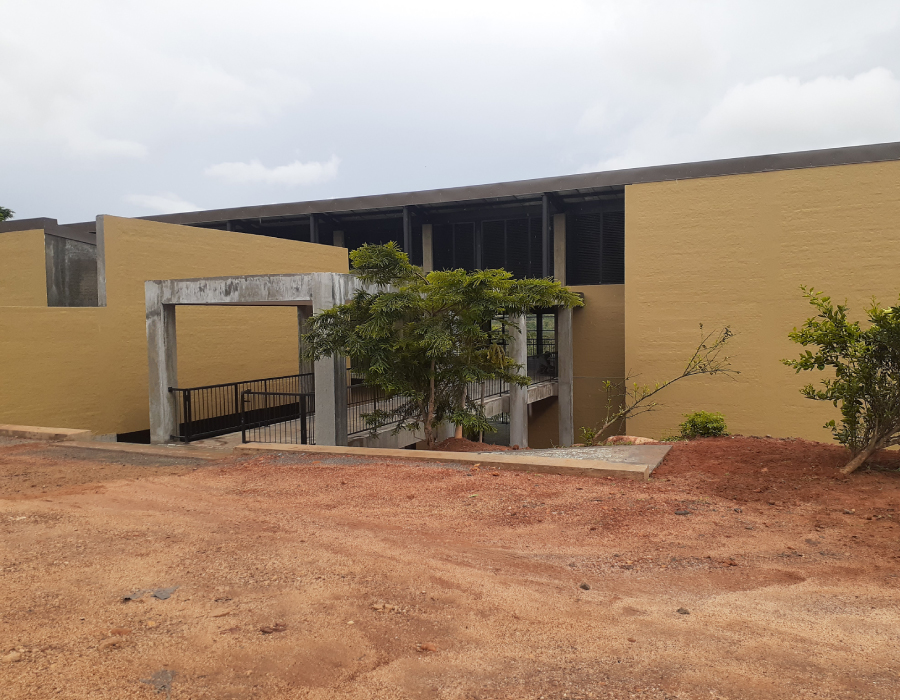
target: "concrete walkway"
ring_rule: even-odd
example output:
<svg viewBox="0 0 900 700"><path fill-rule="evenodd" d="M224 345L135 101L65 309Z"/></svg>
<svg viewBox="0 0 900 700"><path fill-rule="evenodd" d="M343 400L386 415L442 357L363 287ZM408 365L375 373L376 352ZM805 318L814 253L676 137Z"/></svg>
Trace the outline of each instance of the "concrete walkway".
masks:
<svg viewBox="0 0 900 700"><path fill-rule="evenodd" d="M661 462L670 449L670 445L652 445L585 448L594 452L590 455L579 448L548 450L524 450L476 453L353 447L305 445L281 445L251 443L235 447L234 453L247 455L300 453L353 456L374 458L405 459L470 464L486 468L537 473L599 477L614 477L647 480L652 472ZM579 451L578 456L567 455L571 451Z"/></svg>

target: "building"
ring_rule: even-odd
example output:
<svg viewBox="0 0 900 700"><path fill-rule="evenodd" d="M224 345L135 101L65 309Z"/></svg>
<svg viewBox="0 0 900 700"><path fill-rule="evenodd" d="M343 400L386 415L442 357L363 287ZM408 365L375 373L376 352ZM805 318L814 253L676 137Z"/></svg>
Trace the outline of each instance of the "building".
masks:
<svg viewBox="0 0 900 700"><path fill-rule="evenodd" d="M97 221L65 225L46 219L0 223L0 360L4 368L0 421L91 428L100 433L121 435L147 429L147 378L138 296L145 280L232 275L345 271L347 248L394 240L426 269L504 267L521 276L554 276L585 296L585 306L547 328L555 335L560 374L558 392L529 405L528 436L533 447L575 440L579 427L596 423L605 406L602 382L635 375L649 384L677 375L697 343L700 322L708 328L728 324L733 330L732 365L742 373L733 381L719 377L690 379L669 389L661 409L629 421L628 432L656 437L676 427L685 412L702 409L723 412L732 432L831 439L822 426L834 411L804 399L797 390L805 381L779 362L797 353L786 334L810 314L799 288L802 283L823 290L860 311L873 295L890 304L897 299L900 256L900 143L895 143L624 170L458 188L125 219L99 216ZM225 350L248 335L276 338L286 347L297 335L285 315L278 327L276 309L185 309L198 326L179 335L179 385L274 376L286 353ZM210 323L207 313L235 314L226 321ZM121 403L107 398L128 386ZM94 409L77 410L86 395Z"/></svg>

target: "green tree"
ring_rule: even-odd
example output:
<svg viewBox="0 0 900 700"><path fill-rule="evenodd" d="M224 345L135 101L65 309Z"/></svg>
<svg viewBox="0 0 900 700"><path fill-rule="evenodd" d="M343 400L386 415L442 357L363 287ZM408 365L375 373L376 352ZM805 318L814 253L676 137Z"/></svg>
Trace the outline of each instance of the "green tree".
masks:
<svg viewBox="0 0 900 700"><path fill-rule="evenodd" d="M833 305L831 298L811 288L801 287L803 294L819 314L808 319L800 329L795 328L788 337L803 346L818 346L815 352L807 350L797 359L782 362L798 371L828 371L832 376L822 380L819 389L810 384L800 389L804 396L813 400L828 401L840 409L842 417L839 426L834 419L826 423L837 441L851 450L852 458L841 471L846 474L852 473L880 449L900 444L900 305L885 309L874 300L867 310L868 327L864 329L858 321L848 321L846 305Z"/></svg>
<svg viewBox="0 0 900 700"><path fill-rule="evenodd" d="M525 313L534 308L581 306L580 298L558 283L545 279L516 280L505 270L464 271L460 269L423 274L393 242L385 245L361 247L350 254L353 272L360 280L374 286L377 291L358 291L349 302L321 312L310 318L304 338L304 355L309 361L332 355L349 356L354 371L363 373L366 383L405 400L394 411L375 411L367 417L373 429L397 421L396 431L406 428L422 429L429 448L435 443L435 428L445 420L472 432L492 430L479 403L467 395L467 383L496 379L523 386L530 380L503 350L516 328L499 320Z"/></svg>
<svg viewBox="0 0 900 700"><path fill-rule="evenodd" d="M5 221L13 217L14 213L13 211L7 208L0 206L0 222Z"/></svg>

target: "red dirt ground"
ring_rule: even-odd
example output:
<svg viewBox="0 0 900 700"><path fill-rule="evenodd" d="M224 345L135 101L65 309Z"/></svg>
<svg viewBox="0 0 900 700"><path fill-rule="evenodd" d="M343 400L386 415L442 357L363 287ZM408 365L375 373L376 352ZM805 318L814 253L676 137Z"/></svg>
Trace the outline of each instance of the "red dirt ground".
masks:
<svg viewBox="0 0 900 700"><path fill-rule="evenodd" d="M532 699L885 699L898 697L900 606L900 473L895 455L882 456L882 467L836 479L846 454L838 447L798 441L726 438L677 444L649 482L467 470L417 459L382 461L313 455L228 458L211 465L154 465L146 456L108 455L28 444L0 447L0 658L0 698L155 698L153 674L172 671L171 698ZM168 601L148 596L123 604L129 593L179 585Z"/></svg>

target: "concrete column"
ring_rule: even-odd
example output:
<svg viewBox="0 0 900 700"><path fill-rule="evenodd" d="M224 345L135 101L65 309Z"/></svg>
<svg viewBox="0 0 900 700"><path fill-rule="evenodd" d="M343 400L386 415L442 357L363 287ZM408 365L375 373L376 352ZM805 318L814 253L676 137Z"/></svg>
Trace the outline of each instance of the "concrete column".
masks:
<svg viewBox="0 0 900 700"><path fill-rule="evenodd" d="M304 347L302 336L306 331L306 321L312 314L312 306L297 306L298 320L298 366L300 374L305 374L313 371L312 363L303 360L302 355Z"/></svg>
<svg viewBox="0 0 900 700"><path fill-rule="evenodd" d="M432 224L423 224L422 228L423 250L423 271L426 273L433 271L433 251L432 228Z"/></svg>
<svg viewBox="0 0 900 700"><path fill-rule="evenodd" d="M555 214L553 218L553 228L554 264L553 275L554 279L562 284L566 284L566 216L563 212L562 214Z"/></svg>
<svg viewBox="0 0 900 700"><path fill-rule="evenodd" d="M568 446L575 443L574 412L574 357L573 334L573 309L558 309L556 319L558 378L558 429L560 446ZM562 284L566 284L566 214L554 214L554 278Z"/></svg>
<svg viewBox="0 0 900 700"><path fill-rule="evenodd" d="M528 444L528 386L520 387L513 384L510 388L509 406L510 426L510 445L517 445L521 448L526 448ZM508 321L514 328L518 328L518 333L513 330L509 348L510 356L517 364L521 365L523 372L527 366L527 340L526 319L524 315L512 318Z"/></svg>
<svg viewBox="0 0 900 700"><path fill-rule="evenodd" d="M556 323L558 378L558 423L559 442L560 446L569 446L575 443L574 408L574 357L573 334L573 308L562 308L557 310Z"/></svg>
<svg viewBox="0 0 900 700"><path fill-rule="evenodd" d="M146 326L148 349L150 429L152 444L163 444L169 442L178 429L178 419L175 395L168 391L169 387L177 387L177 359L176 306L160 303L161 284L150 280L145 284Z"/></svg>
<svg viewBox="0 0 900 700"><path fill-rule="evenodd" d="M345 247L345 240L344 231L337 230L333 232L333 245L336 247Z"/></svg>
<svg viewBox="0 0 900 700"><path fill-rule="evenodd" d="M106 269L105 250L105 215L100 215L96 217L96 245L97 267L98 307L107 307Z"/></svg>
<svg viewBox="0 0 900 700"><path fill-rule="evenodd" d="M345 357L333 356L315 361L313 369L315 385L315 442L320 445L347 446L347 365ZM344 300L335 298L337 289L330 279L316 281L313 291L313 312L318 313L323 310L335 306Z"/></svg>

